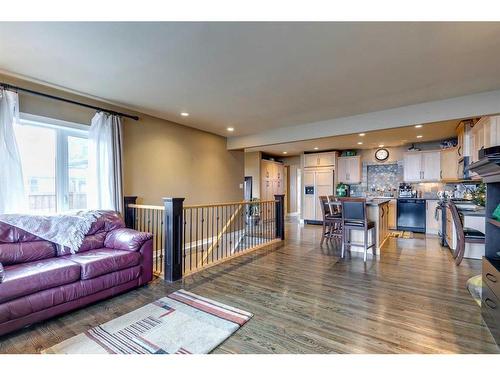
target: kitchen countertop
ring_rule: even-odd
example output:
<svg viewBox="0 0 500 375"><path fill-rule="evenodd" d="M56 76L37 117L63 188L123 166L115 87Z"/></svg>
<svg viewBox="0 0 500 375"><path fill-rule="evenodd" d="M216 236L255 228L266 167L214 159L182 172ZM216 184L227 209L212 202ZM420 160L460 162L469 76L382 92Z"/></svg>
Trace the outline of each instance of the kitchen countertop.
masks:
<svg viewBox="0 0 500 375"><path fill-rule="evenodd" d="M476 210L468 210L458 209L459 212L464 216L472 216L485 217L485 210L483 207L482 209Z"/></svg>
<svg viewBox="0 0 500 375"><path fill-rule="evenodd" d="M390 202L391 198L375 198L373 199L367 199L366 204L369 206L377 206Z"/></svg>

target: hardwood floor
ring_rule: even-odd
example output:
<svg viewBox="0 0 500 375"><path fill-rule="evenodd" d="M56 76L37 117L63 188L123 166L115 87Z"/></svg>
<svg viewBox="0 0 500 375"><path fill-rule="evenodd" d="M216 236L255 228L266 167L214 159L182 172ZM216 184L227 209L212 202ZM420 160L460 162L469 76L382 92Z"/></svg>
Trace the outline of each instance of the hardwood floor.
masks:
<svg viewBox="0 0 500 375"><path fill-rule="evenodd" d="M180 288L253 312L255 316L242 328L216 349L215 353L500 353L480 316L480 310L464 286L468 278L480 273L480 261L464 260L460 266L455 266L449 252L439 246L437 237L406 239L389 238L379 256L362 263L362 253L353 253L344 260L338 258L340 253L334 245L320 247L320 227L287 223L287 239L284 243L260 250L188 277L182 282L168 284L158 279L150 285L0 338L0 353L36 353L74 335L140 307Z"/></svg>

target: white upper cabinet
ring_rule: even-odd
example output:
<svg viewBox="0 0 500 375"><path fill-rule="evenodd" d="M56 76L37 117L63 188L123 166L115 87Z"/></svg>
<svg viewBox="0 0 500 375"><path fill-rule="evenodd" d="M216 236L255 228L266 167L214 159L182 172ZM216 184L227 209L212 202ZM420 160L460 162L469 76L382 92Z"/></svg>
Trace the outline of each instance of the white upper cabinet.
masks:
<svg viewBox="0 0 500 375"><path fill-rule="evenodd" d="M326 152L324 153L304 154L304 167L314 167L331 166L335 166L336 152Z"/></svg>
<svg viewBox="0 0 500 375"><path fill-rule="evenodd" d="M362 177L361 168L361 156L350 156L348 157L339 157L337 160L337 174L338 182L349 184L357 184L361 183L361 175Z"/></svg>
<svg viewBox="0 0 500 375"><path fill-rule="evenodd" d="M421 173L422 169L422 156L420 152L409 152L404 155L404 181L407 182L421 181L422 177Z"/></svg>
<svg viewBox="0 0 500 375"><path fill-rule="evenodd" d="M441 165L440 167L441 159L440 151L426 151L422 152L409 152L404 155L404 182L440 181Z"/></svg>
<svg viewBox="0 0 500 375"><path fill-rule="evenodd" d="M440 181L441 165L440 167L441 158L440 151L434 151L430 152L423 152L422 180L427 181Z"/></svg>

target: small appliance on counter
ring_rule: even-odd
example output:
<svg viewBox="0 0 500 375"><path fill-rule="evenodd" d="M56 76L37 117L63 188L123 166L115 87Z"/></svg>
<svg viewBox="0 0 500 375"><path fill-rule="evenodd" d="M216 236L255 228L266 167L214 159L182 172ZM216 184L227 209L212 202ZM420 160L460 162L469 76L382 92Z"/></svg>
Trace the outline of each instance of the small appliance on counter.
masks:
<svg viewBox="0 0 500 375"><path fill-rule="evenodd" d="M416 191L411 188L413 187L409 184L405 183L400 183L399 188L398 198L416 198L417 196Z"/></svg>
<svg viewBox="0 0 500 375"><path fill-rule="evenodd" d="M349 197L350 195L350 186L346 184L340 183L339 183L336 188L336 196L339 197Z"/></svg>

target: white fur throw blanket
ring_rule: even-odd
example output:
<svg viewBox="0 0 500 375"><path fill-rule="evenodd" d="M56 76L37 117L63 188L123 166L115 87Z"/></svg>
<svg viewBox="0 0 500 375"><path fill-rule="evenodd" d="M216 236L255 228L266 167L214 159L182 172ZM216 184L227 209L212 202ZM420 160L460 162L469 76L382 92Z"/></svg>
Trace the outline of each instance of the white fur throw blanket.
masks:
<svg viewBox="0 0 500 375"><path fill-rule="evenodd" d="M14 226L43 239L54 243L62 248L67 247L70 249L71 253L75 253L80 247L91 226L102 213L98 211L89 210L70 213L44 216L40 215L14 214L0 214L0 221L10 225Z"/></svg>

